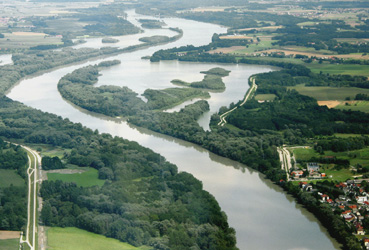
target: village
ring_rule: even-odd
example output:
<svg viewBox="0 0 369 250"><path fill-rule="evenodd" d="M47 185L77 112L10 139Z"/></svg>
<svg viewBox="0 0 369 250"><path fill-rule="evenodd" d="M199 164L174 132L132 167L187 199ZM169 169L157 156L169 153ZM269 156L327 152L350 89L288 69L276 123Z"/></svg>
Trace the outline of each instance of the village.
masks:
<svg viewBox="0 0 369 250"><path fill-rule="evenodd" d="M366 249L369 249L369 238L365 237L366 233L369 233L369 179L360 179L348 180L345 182L339 182L335 183L327 180L328 178L325 173L321 173L319 163L310 162L306 164L306 169L300 170L293 170L290 174L290 181L295 181L299 180L298 184L301 191L312 193L314 197L316 197L319 202L328 204L331 207L335 214L339 214L353 233L355 235L362 239ZM316 180L320 180L320 182L316 182Z"/></svg>

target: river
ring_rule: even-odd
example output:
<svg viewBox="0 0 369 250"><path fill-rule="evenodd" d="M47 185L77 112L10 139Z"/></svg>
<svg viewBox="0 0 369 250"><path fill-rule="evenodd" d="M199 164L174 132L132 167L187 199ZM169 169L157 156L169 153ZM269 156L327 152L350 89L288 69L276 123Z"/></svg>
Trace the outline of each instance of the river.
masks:
<svg viewBox="0 0 369 250"><path fill-rule="evenodd" d="M267 180L259 173L248 168L241 164L213 154L193 144L129 125L120 119L115 119L91 113L80 109L62 99L57 90L57 83L60 78L76 69L86 65L98 63L103 60L96 60L85 63L69 66L21 81L7 96L13 99L22 102L29 106L67 118L74 122L78 122L91 129L132 140L161 154L169 161L177 165L180 171L187 171L203 182L204 189L214 195L221 207L226 213L230 224L236 231L237 245L241 250L250 249L298 250L307 249L339 249L337 242L329 237L325 229L321 227L317 220L278 187ZM184 37L173 43L153 47L111 57L109 59L119 59L123 63L102 71L102 75L99 79L98 86L106 84L112 85L127 86L141 95L146 88L157 89L171 87L170 79L178 79L189 81L199 80L204 76L198 72L219 66L231 71L230 75L224 78L227 90L222 93L212 93L209 102L211 106L211 112L200 123L206 128L208 117L220 107L242 99L248 87L247 80L250 75L273 70L273 68L266 66L238 65L227 65L170 61L151 63L147 60L141 60L142 56L150 55L156 50L189 44L202 45L209 43L213 33L225 32L226 28L215 25L174 18L165 18L164 21L171 27L178 27L184 30ZM139 43L137 38L155 33L157 30L150 30L143 33L125 37L119 37L121 46L126 46ZM104 45L95 38L77 46L86 46L99 47ZM135 23L140 16L129 10L128 14L129 20ZM172 31L165 31L160 30L160 34L174 35ZM123 40L127 38L128 42Z"/></svg>

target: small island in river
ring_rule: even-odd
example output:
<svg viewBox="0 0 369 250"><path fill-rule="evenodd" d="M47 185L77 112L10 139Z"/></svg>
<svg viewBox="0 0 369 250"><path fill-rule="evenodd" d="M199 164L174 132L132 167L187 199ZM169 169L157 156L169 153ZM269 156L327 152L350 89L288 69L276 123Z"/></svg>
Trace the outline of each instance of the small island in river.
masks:
<svg viewBox="0 0 369 250"><path fill-rule="evenodd" d="M225 89L225 85L223 81L222 82L222 77L228 76L230 72L230 71L226 70L222 68L217 67L211 69L207 71L201 71L200 73L206 74L205 75L203 80L190 83L177 79L172 80L171 83L181 86L185 86L194 88L198 88L216 91L224 91Z"/></svg>

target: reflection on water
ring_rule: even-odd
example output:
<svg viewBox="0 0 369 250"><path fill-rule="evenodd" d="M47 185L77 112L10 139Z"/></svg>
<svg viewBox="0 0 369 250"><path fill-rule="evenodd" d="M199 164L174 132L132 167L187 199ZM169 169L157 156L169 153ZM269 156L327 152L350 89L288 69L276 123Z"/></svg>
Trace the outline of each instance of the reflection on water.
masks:
<svg viewBox="0 0 369 250"><path fill-rule="evenodd" d="M0 55L0 66L2 65L11 64L13 63L12 58L12 54L3 54L5 55Z"/></svg>
<svg viewBox="0 0 369 250"><path fill-rule="evenodd" d="M294 202L292 198L284 193L269 181L264 179L263 175L239 163L213 154L196 145L129 125L125 121L91 113L80 109L63 100L57 90L56 84L60 78L78 68L90 64L100 63L100 59L55 70L33 78L24 80L9 93L8 97L22 102L29 106L67 118L73 122L78 122L91 129L132 140L161 154L168 160L178 166L179 170L191 173L202 182L205 189L215 196L221 207L227 214L230 225L236 229L237 244L240 249L273 249L277 250L296 249L337 249L337 243L330 238L314 217ZM144 55L149 55L158 49L189 44L191 40L196 45L207 44L212 34L216 32L225 32L224 28L214 25L179 19L164 19L169 27L181 27L184 31L184 37L174 43L115 56L108 59L120 59L123 63L103 71L98 84L112 84L122 86L127 86L141 94L145 88L163 88L171 86L170 80L178 78L188 81L197 80L203 77L199 72L216 66L220 66L231 71L230 75L224 78L227 88L224 93L212 93L209 101L214 111L220 105L227 105L232 102L242 99L247 87L247 79L249 75L272 70L272 68L265 66L208 64L175 62L150 63L149 61L139 59ZM138 18L139 16L130 11L130 17Z"/></svg>

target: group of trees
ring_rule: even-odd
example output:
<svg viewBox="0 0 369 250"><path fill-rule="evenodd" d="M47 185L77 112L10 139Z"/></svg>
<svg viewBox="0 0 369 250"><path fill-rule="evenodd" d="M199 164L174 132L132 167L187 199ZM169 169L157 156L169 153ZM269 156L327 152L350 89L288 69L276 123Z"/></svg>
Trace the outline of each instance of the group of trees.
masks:
<svg viewBox="0 0 369 250"><path fill-rule="evenodd" d="M342 152L356 150L364 148L368 146L369 146L369 138L366 136L357 136L359 137L339 138L332 138L322 139L317 141L316 147L321 147L321 150L337 152Z"/></svg>
<svg viewBox="0 0 369 250"><path fill-rule="evenodd" d="M54 157L44 156L42 159L41 163L43 171L44 170L48 170L61 169L65 168L65 166L62 162L59 157L55 156Z"/></svg>
<svg viewBox="0 0 369 250"><path fill-rule="evenodd" d="M142 27L144 28L151 29L159 29L163 27L165 25L167 25L162 21L161 21L153 19L139 19L138 21L140 22Z"/></svg>
<svg viewBox="0 0 369 250"><path fill-rule="evenodd" d="M121 17L117 17L116 15L110 14L104 14L97 15L84 15L79 18L79 21L84 22L93 22L97 24L89 24L84 26L84 30L89 34L96 35L100 35L117 36L137 33L141 30L128 21Z"/></svg>
<svg viewBox="0 0 369 250"><path fill-rule="evenodd" d="M18 174L24 178L26 177L27 162L28 162L27 154L20 146L12 144L5 142L1 139L0 140L0 169L11 169L16 170Z"/></svg>

